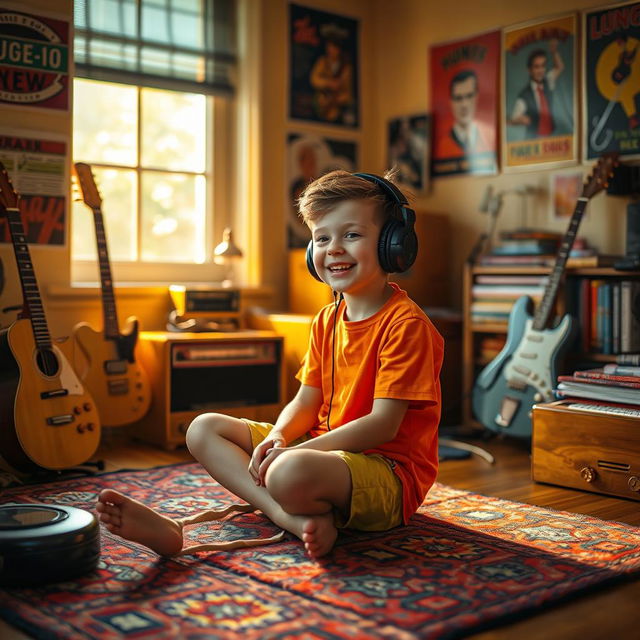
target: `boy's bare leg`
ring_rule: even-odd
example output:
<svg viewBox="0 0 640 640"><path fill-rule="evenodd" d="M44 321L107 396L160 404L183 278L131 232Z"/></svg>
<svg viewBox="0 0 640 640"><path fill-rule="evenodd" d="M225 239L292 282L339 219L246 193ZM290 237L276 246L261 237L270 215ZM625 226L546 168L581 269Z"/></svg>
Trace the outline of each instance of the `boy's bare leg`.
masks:
<svg viewBox="0 0 640 640"><path fill-rule="evenodd" d="M257 486L248 469L252 446L248 427L242 420L217 414L205 414L195 419L187 435L187 443L191 452L214 478L227 489L261 511L275 523L303 540L307 553L314 558L324 555L330 551L337 537L337 531L333 522L333 507L346 511L350 502L351 482L349 470L341 458L332 454L309 450L291 451L275 460L267 474L267 487ZM145 545L163 555L174 555L180 551L183 543L181 529L178 523L161 515L142 504L115 491L106 490L101 493L97 507L101 520L112 532Z"/></svg>

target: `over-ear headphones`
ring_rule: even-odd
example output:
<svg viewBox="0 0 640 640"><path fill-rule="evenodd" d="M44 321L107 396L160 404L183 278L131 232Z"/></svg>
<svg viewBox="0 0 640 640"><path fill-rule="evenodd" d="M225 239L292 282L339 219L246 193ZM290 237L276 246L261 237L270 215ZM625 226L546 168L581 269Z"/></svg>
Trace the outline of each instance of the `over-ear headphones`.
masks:
<svg viewBox="0 0 640 640"><path fill-rule="evenodd" d="M408 205L408 201L402 193L394 184L382 177L373 174L363 173L353 173L354 176L362 178L380 186L389 202L400 208L400 216L388 218L382 228L378 242L378 260L383 270L388 273L405 272L410 268L416 259L418 247L417 237L415 231L415 213ZM306 258L308 270L314 278L322 282L313 263L313 239L307 245Z"/></svg>

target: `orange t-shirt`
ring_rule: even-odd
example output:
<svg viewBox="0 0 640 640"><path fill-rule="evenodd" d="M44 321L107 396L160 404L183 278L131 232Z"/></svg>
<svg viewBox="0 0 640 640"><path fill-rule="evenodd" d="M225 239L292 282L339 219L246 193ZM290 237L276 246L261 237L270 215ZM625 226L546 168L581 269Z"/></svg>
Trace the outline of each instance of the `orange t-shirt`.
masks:
<svg viewBox="0 0 640 640"><path fill-rule="evenodd" d="M438 462L437 433L441 408L441 394L439 376L443 358L444 341L427 316L395 283L389 283L396 291L374 316L358 321L344 320L345 304L341 303L338 309L334 348L332 337L335 313L335 304L326 305L313 320L309 347L296 377L301 383L322 389L323 402L319 411L317 422L309 433L314 437L327 431L327 414L332 393L330 424L332 429L370 413L375 398L408 399L409 405L395 439L363 453L380 453L388 459L403 485L403 517L405 524L420 505L436 478ZM334 381L332 386L332 360L335 354Z"/></svg>

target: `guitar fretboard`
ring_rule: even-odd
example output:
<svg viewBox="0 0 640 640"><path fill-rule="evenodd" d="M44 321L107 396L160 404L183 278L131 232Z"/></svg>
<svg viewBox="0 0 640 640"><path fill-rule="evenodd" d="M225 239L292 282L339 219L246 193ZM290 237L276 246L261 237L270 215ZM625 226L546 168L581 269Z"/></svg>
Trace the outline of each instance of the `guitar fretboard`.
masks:
<svg viewBox="0 0 640 640"><path fill-rule="evenodd" d="M10 233L15 253L23 295L26 315L30 318L35 342L39 350L51 348L51 339L32 262L20 213L17 208L7 208L6 211Z"/></svg>
<svg viewBox="0 0 640 640"><path fill-rule="evenodd" d="M103 219L100 207L92 208L94 218L101 283L102 300L103 304L104 332L106 338L116 340L119 336L119 327L109 258Z"/></svg>
<svg viewBox="0 0 640 640"><path fill-rule="evenodd" d="M553 270L547 282L542 300L535 313L532 325L533 330L541 331L547 327L548 323L568 257L575 240L580 223L589 198L581 197L578 200L568 227L567 231L564 236L557 254Z"/></svg>

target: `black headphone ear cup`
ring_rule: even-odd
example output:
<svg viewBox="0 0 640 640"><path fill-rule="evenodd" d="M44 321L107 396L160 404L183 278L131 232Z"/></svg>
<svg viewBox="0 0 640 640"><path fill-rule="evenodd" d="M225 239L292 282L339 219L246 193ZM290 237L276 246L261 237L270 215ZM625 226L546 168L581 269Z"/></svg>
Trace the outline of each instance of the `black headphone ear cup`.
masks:
<svg viewBox="0 0 640 640"><path fill-rule="evenodd" d="M391 242L391 238L397 226L399 226L397 221L393 219L389 219L384 224L381 230L378 242L378 257L379 263L384 272L390 273L396 271L390 254Z"/></svg>
<svg viewBox="0 0 640 640"><path fill-rule="evenodd" d="M306 255L306 261L307 267L311 275L318 281L323 282L316 270L313 261L313 240L310 240L307 246Z"/></svg>
<svg viewBox="0 0 640 640"><path fill-rule="evenodd" d="M415 261L417 254L417 237L413 227L408 227L401 221L394 219L390 219L384 224L379 238L378 247L378 254L379 262L383 270L388 273L404 272L408 270Z"/></svg>

